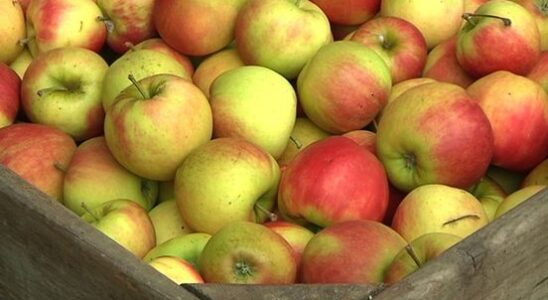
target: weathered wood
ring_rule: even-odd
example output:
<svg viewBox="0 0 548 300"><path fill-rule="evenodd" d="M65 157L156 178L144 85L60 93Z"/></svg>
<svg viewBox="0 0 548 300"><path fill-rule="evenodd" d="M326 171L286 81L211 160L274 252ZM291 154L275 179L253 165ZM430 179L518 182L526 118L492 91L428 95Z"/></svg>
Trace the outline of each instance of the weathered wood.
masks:
<svg viewBox="0 0 548 300"><path fill-rule="evenodd" d="M173 283L101 233L79 219L76 215L34 188L6 168L0 166L0 299L56 299L199 299L191 293Z"/></svg>
<svg viewBox="0 0 548 300"><path fill-rule="evenodd" d="M513 299L548 299L548 189L545 189L513 210L456 245L450 249L437 259L430 262L422 268L397 284L386 289L377 296L374 300L405 299L437 300L448 299L486 300Z"/></svg>

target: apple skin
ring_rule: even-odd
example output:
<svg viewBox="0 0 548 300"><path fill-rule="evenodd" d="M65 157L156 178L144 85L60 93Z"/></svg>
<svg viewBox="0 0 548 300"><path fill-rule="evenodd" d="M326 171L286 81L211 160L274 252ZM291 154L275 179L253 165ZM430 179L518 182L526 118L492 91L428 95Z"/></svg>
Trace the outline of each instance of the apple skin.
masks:
<svg viewBox="0 0 548 300"><path fill-rule="evenodd" d="M211 234L201 233L190 233L185 235L176 237L159 244L148 252L143 258L143 262L149 262L159 257L166 256L173 256L181 258L190 263L198 270L200 269L198 260L205 246L211 237Z"/></svg>
<svg viewBox="0 0 548 300"><path fill-rule="evenodd" d="M359 42L373 50L381 57L390 69L393 84L409 79L420 77L426 62L428 51L425 39L417 27L406 20L395 17L377 17L364 23L355 31L350 40Z"/></svg>
<svg viewBox="0 0 548 300"><path fill-rule="evenodd" d="M320 128L311 121L305 117L300 117L296 119L294 127L289 138L294 140L293 141L289 141L286 148L277 161L281 168L285 168L293 159L299 152L314 142L327 138L330 134Z"/></svg>
<svg viewBox="0 0 548 300"><path fill-rule="evenodd" d="M0 63L7 64L11 64L22 51L25 48L18 42L24 39L26 35L25 16L21 5L16 1L2 1L0 4L0 10L2 13L0 16L0 35L2 38L0 41Z"/></svg>
<svg viewBox="0 0 548 300"><path fill-rule="evenodd" d="M248 284L291 284L295 282L297 273L297 265L293 255L293 251L290 245L282 236L260 224L246 221L236 221L226 225L213 235L204 248L199 259L200 271L205 281L209 283Z"/></svg>
<svg viewBox="0 0 548 300"><path fill-rule="evenodd" d="M155 51L166 54L170 56L176 60L186 71L186 75L193 76L194 72L194 67L189 57L186 56L180 53L176 50L165 43L162 39L158 38L153 38L142 41L129 49L133 50L147 49Z"/></svg>
<svg viewBox="0 0 548 300"><path fill-rule="evenodd" d="M359 25L375 17L380 9L381 0L345 0L341 1L323 0L310 0L323 10L331 23L343 25Z"/></svg>
<svg viewBox="0 0 548 300"><path fill-rule="evenodd" d="M377 153L386 169L390 182L401 191L408 192L420 185L431 183L439 183L461 188L467 188L478 181L486 171L493 155L493 134L489 121L479 105L469 97L465 90L454 84L435 82L417 86L406 91L387 106L378 125L377 138Z"/></svg>
<svg viewBox="0 0 548 300"><path fill-rule="evenodd" d="M7 65L0 62L0 128L13 124L19 110L20 102L20 92L21 80L16 72Z"/></svg>
<svg viewBox="0 0 548 300"><path fill-rule="evenodd" d="M241 10L236 20L235 35L236 47L243 62L247 65L260 65L271 69L289 79L295 79L308 60L323 46L333 41L329 20L322 10L313 3L307 0L296 1L292 0L248 0Z"/></svg>
<svg viewBox="0 0 548 300"><path fill-rule="evenodd" d="M139 258L141 258L151 249L155 246L155 240L154 229L146 210L143 207L131 200L123 199L115 199L90 209L80 217L86 222L90 224L116 242L130 252Z"/></svg>
<svg viewBox="0 0 548 300"><path fill-rule="evenodd" d="M533 68L528 74L527 76L528 78L533 80L540 84L542 86L546 93L548 93L548 51L544 51L541 55L539 59Z"/></svg>
<svg viewBox="0 0 548 300"><path fill-rule="evenodd" d="M423 71L422 76L427 78L431 78L441 82L453 83L465 88L466 88L476 80L466 72L460 65L457 60L456 51L457 36L455 35L449 39L440 43L429 52Z"/></svg>
<svg viewBox="0 0 548 300"><path fill-rule="evenodd" d="M185 55L200 56L204 56L215 52L225 47L233 40L236 18L241 8L247 0L156 0L154 6L153 17L154 23L159 34L164 41L169 45Z"/></svg>
<svg viewBox="0 0 548 300"><path fill-rule="evenodd" d="M191 151L202 145L211 139L212 129L212 113L207 99L199 89L190 81L174 75L160 74L145 78L136 84L142 88L133 85L124 90L117 98L106 114L104 128L107 145L118 162L132 172L147 179L165 181L172 180L179 165ZM145 90L143 96L139 89Z"/></svg>
<svg viewBox="0 0 548 300"><path fill-rule="evenodd" d="M51 50L36 57L29 66L22 81L21 90L21 103L26 115L32 122L49 125L65 131L77 141L82 141L102 134L105 114L102 107L101 92L105 75L108 69L108 65L101 56L94 52L85 48L69 47L64 47ZM88 72L81 71L89 68Z"/></svg>
<svg viewBox="0 0 548 300"><path fill-rule="evenodd" d="M464 0L464 11L465 13L468 12L472 13L476 11L478 7L491 0Z"/></svg>
<svg viewBox="0 0 548 300"><path fill-rule="evenodd" d="M111 200L120 198L129 199L141 205L145 210L149 211L155 205L158 192L158 184L152 181L146 180L130 172L119 164L113 157L108 148L104 137L100 136L85 141L78 146L65 173L63 188L64 202L65 206L80 216L86 211L84 207L92 208Z"/></svg>
<svg viewBox="0 0 548 300"><path fill-rule="evenodd" d="M546 189L546 185L533 185L521 188L509 195L501 202L497 210L495 215L495 219L499 218L530 198L534 195Z"/></svg>
<svg viewBox="0 0 548 300"><path fill-rule="evenodd" d="M280 175L279 167L273 157L265 151L252 143L240 138L217 138L208 142L194 151L182 162L177 171L174 184L176 200L182 217L192 230L213 234L226 224L235 221L253 221L259 223L263 223L269 215L264 212L269 211L274 207Z"/></svg>
<svg viewBox="0 0 548 300"><path fill-rule="evenodd" d="M26 71L28 67L31 63L34 58L33 57L30 52L26 47L15 59L10 65L11 69L13 69L18 75L21 80L22 80Z"/></svg>
<svg viewBox="0 0 548 300"><path fill-rule="evenodd" d="M480 6L474 13L500 16L511 20L511 25L507 25L500 19L485 17L472 17L458 33L456 54L458 62L465 71L473 77L478 78L497 71L504 70L520 75L525 75L530 71L540 56L540 34L533 17L523 6L507 0L492 0Z"/></svg>
<svg viewBox="0 0 548 300"><path fill-rule="evenodd" d="M104 24L96 19L102 16L101 10L93 0L81 0L77 1L67 0L32 0L27 8L26 15L28 46L32 55L36 57L38 54L47 52L50 50L69 46L85 48L97 52L101 50L106 40L107 30Z"/></svg>
<svg viewBox="0 0 548 300"><path fill-rule="evenodd" d="M548 96L541 86L532 80L506 71L498 71L481 78L468 87L467 92L482 108L491 124L494 136L494 152L492 164L511 170L525 171L539 164L548 154ZM513 130L518 127L521 130Z"/></svg>
<svg viewBox="0 0 548 300"><path fill-rule="evenodd" d="M167 277L178 285L185 283L204 283L203 279L197 270L188 262L178 257L170 256L162 256L164 257L159 257L149 262L149 265Z"/></svg>
<svg viewBox="0 0 548 300"><path fill-rule="evenodd" d="M49 126L39 124L27 123L16 123L0 129L0 163L17 174L43 192L52 198L63 203L63 184L64 172L68 166L76 149L76 145L73 139L65 133L59 130Z"/></svg>
<svg viewBox="0 0 548 300"><path fill-rule="evenodd" d="M464 190L439 184L425 184L409 192L398 207L393 218L392 228L400 234L409 242L425 234L433 232L443 232L452 234L465 238L474 232L488 224L488 217L480 202L471 194Z"/></svg>
<svg viewBox="0 0 548 300"><path fill-rule="evenodd" d="M154 226L156 237L156 245L159 245L166 241L179 236L188 234L192 232L181 216L178 209L176 201L174 199L160 203L149 211L149 215Z"/></svg>
<svg viewBox="0 0 548 300"><path fill-rule="evenodd" d="M460 28L462 22L461 15L463 14L464 4L463 0L445 0L441 1L421 0L412 1L402 0L383 0L381 3L380 16L387 16L398 17L408 21L416 26L421 32L425 38L428 49L431 49L441 42L456 34Z"/></svg>
<svg viewBox="0 0 548 300"><path fill-rule="evenodd" d="M437 232L432 233L428 233L417 238L409 243L410 250L407 247L403 249L396 255L387 272L384 281L385 283L392 284L398 282L407 276L420 268L426 263L436 258L451 247L463 239L460 237L452 234ZM420 266L416 263L409 252L412 251L418 259Z"/></svg>
<svg viewBox="0 0 548 300"><path fill-rule="evenodd" d="M367 219L381 221L385 214L388 203L388 183L383 166L377 158L363 147L348 138L340 136L332 136L310 145L301 151L286 168L283 172L278 194L278 207L284 218L299 223L309 222L321 227L326 227L334 223L351 220Z"/></svg>
<svg viewBox="0 0 548 300"><path fill-rule="evenodd" d="M527 9L533 16L535 20L540 33L541 41L541 51L548 51L548 3L544 0L511 0L521 5Z"/></svg>
<svg viewBox="0 0 548 300"><path fill-rule="evenodd" d="M289 81L277 73L267 68L259 66L243 66L225 72L211 84L209 100L213 116L213 137L240 137L258 145L268 152L275 158L280 157L288 143L290 135L295 123L296 115L297 96Z"/></svg>
<svg viewBox="0 0 548 300"><path fill-rule="evenodd" d="M480 181L467 190L478 199L482 205L487 215L489 222L493 221L497 209L499 205L507 195L503 188L495 181L486 176L485 176L480 179Z"/></svg>
<svg viewBox="0 0 548 300"><path fill-rule="evenodd" d="M100 7L105 19L112 25L106 23L107 29L107 36L106 41L108 46L117 53L124 53L129 49L126 43L136 44L153 37L156 33L152 17L153 8L154 4L154 0L97 0L97 5ZM111 25L112 29L108 30Z"/></svg>
<svg viewBox="0 0 548 300"><path fill-rule="evenodd" d="M245 65L234 48L230 48L218 52L208 57L198 65L192 79L195 84L201 89L208 98L210 97L210 88L213 81L225 72Z"/></svg>
<svg viewBox="0 0 548 300"><path fill-rule="evenodd" d="M104 85L103 83L102 97L103 107L106 112L113 103L118 95L126 88L133 84L128 80L128 75L133 75L137 81L153 75L162 74L172 74L190 80L192 75L172 56L152 49L140 49L133 51L129 51L111 64L104 78Z"/></svg>
<svg viewBox="0 0 548 300"><path fill-rule="evenodd" d="M547 158L530 171L524 179L521 185L521 187L525 187L533 185L547 185L548 187L548 158Z"/></svg>
<svg viewBox="0 0 548 300"><path fill-rule="evenodd" d="M374 155L376 156L376 133L373 132L368 130L352 130L341 135L348 138L349 138L355 142L359 145L363 147Z"/></svg>
<svg viewBox="0 0 548 300"><path fill-rule="evenodd" d="M382 118L382 116L386 107L398 97L406 91L414 87L424 84L437 82L437 80L429 78L423 77L418 77L420 78L415 78L402 81L392 86L389 97L387 103L383 109L376 116L377 128L378 124Z"/></svg>
<svg viewBox="0 0 548 300"><path fill-rule="evenodd" d="M342 284L346 283L357 284L383 283L384 275L393 259L400 250L405 247L406 241L397 233L389 227L381 223L368 220L354 220L334 224L317 233L307 244L302 257L303 283L319 283L323 284L330 283ZM367 255L355 255L358 253L367 253Z"/></svg>
<svg viewBox="0 0 548 300"><path fill-rule="evenodd" d="M306 65L298 77L297 85L299 100L307 117L322 129L332 133L339 134L353 130L361 129L371 122L387 102L389 96L392 83L390 71L380 56L372 50L357 42L351 41L338 41L322 47Z"/></svg>

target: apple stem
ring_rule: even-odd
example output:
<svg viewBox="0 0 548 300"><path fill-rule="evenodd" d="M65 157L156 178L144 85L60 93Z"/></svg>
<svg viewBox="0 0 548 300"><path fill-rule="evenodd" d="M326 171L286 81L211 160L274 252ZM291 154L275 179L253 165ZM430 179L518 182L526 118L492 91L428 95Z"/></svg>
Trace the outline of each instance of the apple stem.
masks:
<svg viewBox="0 0 548 300"><path fill-rule="evenodd" d="M112 33L114 30L115 25L113 21L110 18L102 16L98 16L96 19L96 20L104 23L108 32L108 33Z"/></svg>
<svg viewBox="0 0 548 300"><path fill-rule="evenodd" d="M124 47L125 46L129 49L135 51L135 45L131 42L127 41L124 43Z"/></svg>
<svg viewBox="0 0 548 300"><path fill-rule="evenodd" d="M54 87L48 87L50 88L45 88L37 91L37 95L40 97L44 96L45 95L49 94L53 92L62 91L67 91L67 89L66 88Z"/></svg>
<svg viewBox="0 0 548 300"><path fill-rule="evenodd" d="M469 215L464 215L454 219L448 221L444 223L443 224L442 226L448 225L459 221L464 219L471 218L476 219L476 220L481 218L477 215L471 214L467 214Z"/></svg>
<svg viewBox="0 0 548 300"><path fill-rule="evenodd" d="M94 218L97 223L99 220L99 219L89 208L83 201L81 204L81 207Z"/></svg>
<svg viewBox="0 0 548 300"><path fill-rule="evenodd" d="M144 90L141 85L135 78L131 73L130 75L129 73L128 78L137 89L143 98L143 99L147 99L149 98L144 91Z"/></svg>
<svg viewBox="0 0 548 300"><path fill-rule="evenodd" d="M298 150L300 150L302 147L303 146L301 142L296 138L292 136L289 137L289 138L295 145Z"/></svg>
<svg viewBox="0 0 548 300"><path fill-rule="evenodd" d="M24 47L29 43L30 39L30 38L27 37L27 38L20 39L18 42L19 46Z"/></svg>
<svg viewBox="0 0 548 300"><path fill-rule="evenodd" d="M66 173L67 171L66 167L64 166L59 162L54 162L54 166L55 168L63 173Z"/></svg>
<svg viewBox="0 0 548 300"><path fill-rule="evenodd" d="M463 19L468 22L472 24L472 25L476 25L476 23L477 22L473 21L473 17L483 17L499 19L503 21L504 26L510 26L512 22L511 19L494 15L484 14L464 13L462 16Z"/></svg>
<svg viewBox="0 0 548 300"><path fill-rule="evenodd" d="M405 247L406 252L408 253L418 267L421 268L423 264L421 262L413 248L410 244L407 244Z"/></svg>
<svg viewBox="0 0 548 300"><path fill-rule="evenodd" d="M278 216L274 213L271 212L260 205L261 204L256 203L255 206L258 210L266 214L267 214L268 217L270 221L274 222L275 221L278 219Z"/></svg>

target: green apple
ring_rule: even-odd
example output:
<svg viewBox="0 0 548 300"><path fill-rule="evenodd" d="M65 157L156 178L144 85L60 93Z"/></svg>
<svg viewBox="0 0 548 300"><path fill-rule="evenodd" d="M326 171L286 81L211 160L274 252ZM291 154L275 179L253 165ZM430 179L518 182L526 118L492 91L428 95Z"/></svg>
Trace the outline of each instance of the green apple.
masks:
<svg viewBox="0 0 548 300"><path fill-rule="evenodd" d="M170 74L179 76L183 78L190 79L191 75L176 59L171 56L161 52L149 49L139 49L135 51L129 51L111 64L106 74L102 91L102 99L105 112L112 105L116 98L123 90L132 84L128 79L128 75L133 75L138 80L157 74Z"/></svg>
<svg viewBox="0 0 548 300"><path fill-rule="evenodd" d="M138 82L132 77L133 85L125 89L115 100L111 107L107 110L104 126L105 137L108 146L116 160L130 171L140 176L153 180L168 181L173 179L177 168L187 155L194 149L210 140L213 126L211 109L207 99L201 91L189 80L171 74L159 74L145 78Z"/></svg>
<svg viewBox="0 0 548 300"><path fill-rule="evenodd" d="M201 62L196 69L195 73L193 75L193 81L203 92L209 99L210 93L210 87L213 81L220 75L229 70L231 70L244 65L235 48L229 48L213 54Z"/></svg>
<svg viewBox="0 0 548 300"><path fill-rule="evenodd" d="M256 66L243 66L225 72L212 83L210 90L210 102L213 115L214 131L214 137L240 137L258 145L268 152L275 158L280 157L288 143L290 135L295 123L297 99L295 91L291 85L285 78L273 71L264 67Z"/></svg>
<svg viewBox="0 0 548 300"><path fill-rule="evenodd" d="M81 217L84 221L90 224L133 254L139 258L141 258L155 246L155 238L153 225L145 209L141 206L133 201L125 199L115 199L102 204L96 207L88 209Z"/></svg>
<svg viewBox="0 0 548 300"><path fill-rule="evenodd" d="M201 274L206 282L213 283L244 284L290 284L295 282L297 269L297 264L294 258L292 249L288 242L278 234L262 225L246 221L236 221L226 225L211 237L203 250L199 260Z"/></svg>
<svg viewBox="0 0 548 300"><path fill-rule="evenodd" d="M546 159L531 170L524 179L521 186L524 187L532 185L547 185L548 187L548 158Z"/></svg>
<svg viewBox="0 0 548 300"><path fill-rule="evenodd" d="M185 235L192 232L188 226L186 225L179 212L176 201L173 198L172 200L166 201L159 204L149 211L149 215L154 226L156 237L156 245L159 245L166 241L181 235Z"/></svg>
<svg viewBox="0 0 548 300"><path fill-rule="evenodd" d="M194 72L194 67L190 58L180 53L176 50L165 43L162 39L158 38L152 38L141 42L133 46L129 45L130 49L128 50L133 51L143 49L151 50L166 54L171 57L178 61L181 66L186 70L188 75L192 76Z"/></svg>
<svg viewBox="0 0 548 300"><path fill-rule="evenodd" d="M198 261L203 249L211 237L211 234L201 233L190 233L185 235L176 237L166 241L156 246L152 249L143 257L143 261L149 262L158 257L165 256L175 256L187 261L199 269Z"/></svg>
<svg viewBox="0 0 548 300"><path fill-rule="evenodd" d="M402 235L408 241L412 241L424 234L435 232L443 232L453 234L458 236L464 238L486 225L489 221L487 215L480 202L471 194L467 191L439 184L428 184L416 188L409 193L403 200L398 207L393 218L392 224L392 228Z"/></svg>
<svg viewBox="0 0 548 300"><path fill-rule="evenodd" d="M149 262L149 265L177 284L178 285L185 283L204 283L203 279L199 273L192 264L178 257L170 256L162 256L164 257L159 257Z"/></svg>
<svg viewBox="0 0 548 300"><path fill-rule="evenodd" d="M103 136L99 136L85 141L78 146L70 163L65 173L63 188L64 202L65 206L77 214L82 215L85 211L85 207L92 208L109 201L113 199L129 199L139 204L148 211L155 205L158 192L158 185L156 182L144 179L130 172L119 164L114 158L110 152Z"/></svg>
<svg viewBox="0 0 548 300"><path fill-rule="evenodd" d="M288 164L296 155L300 151L312 143L318 141L331 135L331 134L327 132L320 128L307 118L305 117L301 117L296 119L295 124L290 136L290 142L288 142L285 150L277 160L279 164L282 168Z"/></svg>
<svg viewBox="0 0 548 300"><path fill-rule="evenodd" d="M82 141L100 135L103 129L104 115L101 99L101 91L108 66L104 59L98 54L88 49L76 47L64 47L51 50L36 57L29 66L22 81L21 92L22 107L28 117L32 122L49 125L65 131L77 141Z"/></svg>
<svg viewBox="0 0 548 300"><path fill-rule="evenodd" d="M506 197L500 204L497 210L495 215L495 219L500 217L530 198L534 195L546 190L546 185L532 185L522 188L521 188Z"/></svg>
<svg viewBox="0 0 548 300"><path fill-rule="evenodd" d="M480 179L480 181L467 190L478 199L481 203L488 217L489 222L493 221L496 211L499 205L507 195L503 188L495 181L486 176L485 176Z"/></svg>
<svg viewBox="0 0 548 300"><path fill-rule="evenodd" d="M25 73L28 67L31 63L34 58L33 57L30 52L26 47L12 62L9 66L19 75L20 79L23 79Z"/></svg>
<svg viewBox="0 0 548 300"><path fill-rule="evenodd" d="M210 141L194 151L185 159L178 169L175 178L175 194L178 206L182 217L192 230L212 234L228 223L240 220L251 221L262 223L271 215L270 210L274 207L280 176L279 166L271 155L254 144L240 138L219 138Z"/></svg>
<svg viewBox="0 0 548 300"><path fill-rule="evenodd" d="M20 41L24 39L26 34L25 19L25 15L21 6L17 1L0 1L0 10L2 13L0 16L0 36L2 37L0 40L0 63L9 64L13 62L16 58L24 49Z"/></svg>
<svg viewBox="0 0 548 300"><path fill-rule="evenodd" d="M412 241L396 255L387 272L384 281L389 284L395 283L422 267L430 261L435 259L451 247L462 240L462 238L453 234L438 232L424 234Z"/></svg>

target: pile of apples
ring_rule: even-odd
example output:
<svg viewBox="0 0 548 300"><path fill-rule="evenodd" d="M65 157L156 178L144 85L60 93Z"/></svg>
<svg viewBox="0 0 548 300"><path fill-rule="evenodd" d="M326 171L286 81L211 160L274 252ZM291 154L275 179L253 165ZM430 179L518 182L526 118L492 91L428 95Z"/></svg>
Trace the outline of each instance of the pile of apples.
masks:
<svg viewBox="0 0 548 300"><path fill-rule="evenodd" d="M9 168L176 283L204 282L280 284L303 283L395 283L548 185L548 0L412 0L0 0L0 163Z"/></svg>

